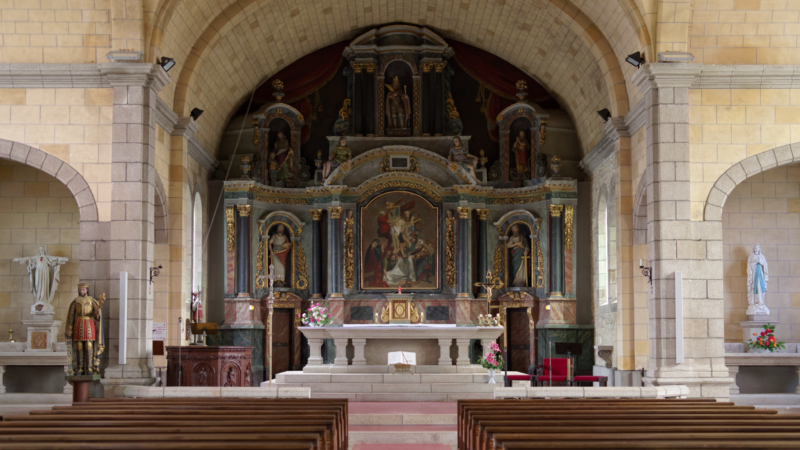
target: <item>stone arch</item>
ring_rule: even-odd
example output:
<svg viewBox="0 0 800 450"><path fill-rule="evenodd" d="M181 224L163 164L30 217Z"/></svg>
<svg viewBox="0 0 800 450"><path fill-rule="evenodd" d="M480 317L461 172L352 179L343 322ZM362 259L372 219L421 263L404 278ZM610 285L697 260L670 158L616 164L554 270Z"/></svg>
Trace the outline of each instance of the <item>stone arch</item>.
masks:
<svg viewBox="0 0 800 450"><path fill-rule="evenodd" d="M579 127L581 145L586 152L602 137L602 125L588 118L595 109L607 108L616 116L624 116L630 109L630 100L626 81L634 71L621 68L621 55L630 50L628 42L643 41L642 33L632 21L621 0L610 6L625 19L622 28L639 39L614 40L616 47L608 39L619 35L619 30L610 29L597 10L585 5L580 7L570 0L548 0L544 7L532 8L527 16L532 21L536 21L536 11L547 10L544 14L551 14L562 29L575 38L573 47L555 50L571 59L577 45L581 59L573 60L574 65L586 66L582 61L591 60L591 69L580 71L582 78L554 77L537 58L546 59L549 65L561 65L559 57L548 56L543 48L540 52L512 51L513 45L499 45L505 35L490 29L501 25L486 24L486 34L475 32L471 21L461 20L448 30L441 30L445 36L465 40L470 44L495 53L501 48L511 53L502 56L530 74L553 92ZM208 5L207 17L195 17L191 24L203 32L175 33L182 36L189 35L188 41L153 36L153 42L164 40L164 52L172 52L178 60L176 89L165 94L174 111L185 117L190 108L212 102L211 92L221 92L211 87L211 79L221 76L220 67L235 67L241 78L227 86L229 105L219 106L220 110L206 112L208 126L198 137L209 148L216 148L221 128L227 123L236 104L247 98L252 87L262 84L269 76L287 65L297 56L287 52L266 51L259 57L246 59L234 54L220 54L231 44L226 38L242 29L246 34L257 28L264 29L267 23L284 17L289 26L301 30L300 24L308 23L307 15L318 11L316 5L301 5L290 12L262 14L260 4L252 0L237 0L226 5ZM413 8L403 7L390 17L359 19L357 24L341 21L333 32L302 35L299 42L294 41L295 52L306 54L331 43L346 39L353 29L393 22L414 23L439 23L432 17L419 19L402 12ZM475 2L472 10L489 8L508 15L514 14L512 7L501 2ZM161 15L182 15L181 5L176 12L166 6L156 12L155 24L172 23ZM529 37L548 49L551 44L530 33ZM433 9L427 15L442 15L443 8ZM229 58L232 64L211 63ZM270 47L277 46L280 40L277 36ZM329 7L322 14L332 14ZM597 95L586 96L597 91Z"/></svg>
<svg viewBox="0 0 800 450"><path fill-rule="evenodd" d="M704 213L704 221L721 221L723 207L728 197L738 185L744 182L747 178L770 169L800 162L800 142L785 145L745 158L732 166L720 176L711 189L707 198Z"/></svg>
<svg viewBox="0 0 800 450"><path fill-rule="evenodd" d="M27 165L53 176L66 186L72 194L78 205L80 213L81 222L98 222L98 215L97 206L95 198L83 176L67 163L56 157L40 150L21 143L7 140L0 138L0 158L6 159Z"/></svg>

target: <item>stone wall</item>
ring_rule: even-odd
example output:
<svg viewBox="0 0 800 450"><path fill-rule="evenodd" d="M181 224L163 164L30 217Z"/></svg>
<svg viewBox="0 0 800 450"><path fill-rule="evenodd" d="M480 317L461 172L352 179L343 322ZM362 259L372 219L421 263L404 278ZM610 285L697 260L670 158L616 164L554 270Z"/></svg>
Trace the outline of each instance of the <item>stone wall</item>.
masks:
<svg viewBox="0 0 800 450"><path fill-rule="evenodd" d="M593 289L592 290L595 333L595 345L610 345L616 347L611 359L616 367L616 359L619 353L617 349L617 322L616 255L616 206L614 192L615 159L612 155L601 164L592 174L592 211L591 230L593 238L591 243ZM608 257L605 262L605 273L601 275L601 252L608 254L602 257ZM601 206L605 206L605 213L607 217L605 230L601 230L603 210ZM603 361L595 355L595 365L606 365ZM607 278L607 283L604 287L600 276ZM601 291L605 291L605 295L601 295ZM608 245L608 250L603 249Z"/></svg>
<svg viewBox="0 0 800 450"><path fill-rule="evenodd" d="M800 164L772 169L749 178L735 188L725 203L722 216L723 233L725 329L725 342L742 342L742 330L738 323L747 319L745 313L747 306L747 283L746 262L754 244L759 243L768 263L769 273L768 293L765 299L772 321L779 322L775 334L778 339L795 342L800 338Z"/></svg>
<svg viewBox="0 0 800 450"><path fill-rule="evenodd" d="M21 342L26 340L27 328L21 321L31 319L30 310L33 300L26 266L10 261L14 258L32 256L38 253L39 247L44 247L51 256L66 257L70 260L60 268L60 283L52 302L55 309L55 319L65 320L69 304L77 295L78 271L80 264L80 246L79 227L80 217L77 204L67 187L55 178L41 171L15 162L0 160L0 252L3 256L0 267L0 340L7 341L7 330L13 330L15 340ZM58 335L58 341L64 341L63 322ZM92 292L96 298L100 294Z"/></svg>

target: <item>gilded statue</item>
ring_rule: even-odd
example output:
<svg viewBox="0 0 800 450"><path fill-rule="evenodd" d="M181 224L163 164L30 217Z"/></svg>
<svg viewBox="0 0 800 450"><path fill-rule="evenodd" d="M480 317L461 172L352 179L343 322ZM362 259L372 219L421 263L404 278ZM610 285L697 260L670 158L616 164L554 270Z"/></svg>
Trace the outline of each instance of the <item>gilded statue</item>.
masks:
<svg viewBox="0 0 800 450"><path fill-rule="evenodd" d="M399 79L396 75L392 81L392 85L385 85L389 92L386 97L385 108L385 112L388 119L388 124L387 129L404 129L408 128L408 120L411 115L411 109L409 97L405 91L405 86L401 86Z"/></svg>
<svg viewBox="0 0 800 450"><path fill-rule="evenodd" d="M327 179L328 177L335 169L349 161L351 157L351 151L347 145L347 138L343 136L339 138L339 144L334 151L330 153L328 161L324 163L323 172L323 179Z"/></svg>
<svg viewBox="0 0 800 450"><path fill-rule="evenodd" d="M68 375L91 375L99 373L99 357L104 352L102 325L102 312L101 308L105 298L105 293L97 300L88 295L88 284L79 283L78 288L78 295L69 306L65 330L69 359Z"/></svg>

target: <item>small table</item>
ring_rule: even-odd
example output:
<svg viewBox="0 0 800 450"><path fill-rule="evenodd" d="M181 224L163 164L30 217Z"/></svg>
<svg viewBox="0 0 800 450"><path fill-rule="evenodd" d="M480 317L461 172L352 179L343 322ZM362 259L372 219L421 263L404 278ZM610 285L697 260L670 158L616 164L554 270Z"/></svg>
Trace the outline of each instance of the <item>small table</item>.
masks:
<svg viewBox="0 0 800 450"><path fill-rule="evenodd" d="M168 346L167 351L167 386L220 387L251 387L253 378L252 373L252 353L253 347L235 346ZM179 379L177 367L180 363L182 375Z"/></svg>

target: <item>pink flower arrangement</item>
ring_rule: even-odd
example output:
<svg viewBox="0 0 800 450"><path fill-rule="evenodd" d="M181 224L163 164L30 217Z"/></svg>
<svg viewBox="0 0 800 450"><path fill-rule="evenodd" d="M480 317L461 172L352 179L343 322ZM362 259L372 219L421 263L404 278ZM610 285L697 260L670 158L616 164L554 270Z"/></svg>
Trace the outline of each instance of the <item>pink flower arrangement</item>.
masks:
<svg viewBox="0 0 800 450"><path fill-rule="evenodd" d="M327 307L319 305L321 303L316 303L311 305L307 312L297 316L299 316L303 325L324 326L332 322L329 312Z"/></svg>
<svg viewBox="0 0 800 450"><path fill-rule="evenodd" d="M499 346L496 342L492 342L489 347L489 351L482 357L480 362L481 366L487 369L491 369L502 370L504 362Z"/></svg>

